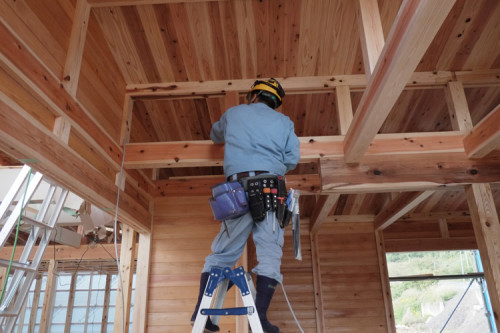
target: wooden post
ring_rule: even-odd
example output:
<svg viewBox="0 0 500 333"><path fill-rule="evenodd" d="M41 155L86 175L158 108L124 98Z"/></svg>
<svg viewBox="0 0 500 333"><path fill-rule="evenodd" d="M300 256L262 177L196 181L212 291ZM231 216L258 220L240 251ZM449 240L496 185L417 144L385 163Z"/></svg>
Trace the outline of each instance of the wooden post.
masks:
<svg viewBox="0 0 500 333"><path fill-rule="evenodd" d="M495 201L489 184L473 184L466 187L467 198L477 244L479 249L483 266L492 308L497 327L500 327L500 231L500 224L495 205Z"/></svg>
<svg viewBox="0 0 500 333"><path fill-rule="evenodd" d="M361 42L365 71L368 79L373 71L381 53L385 43L379 9L377 0L359 0L360 9L359 12L359 22Z"/></svg>
<svg viewBox="0 0 500 333"><path fill-rule="evenodd" d="M151 247L151 239L152 233L139 233L139 240L137 260L136 279L137 283L136 284L134 300L134 307L132 325L132 332L145 332L147 323L147 314L149 278L150 259Z"/></svg>
<svg viewBox="0 0 500 333"><path fill-rule="evenodd" d="M129 333L130 312L131 300L132 284L134 269L134 262L135 264L134 256L136 244L136 232L129 225L122 225L122 237L120 259L121 283L118 283L117 290L117 297L115 310L114 333Z"/></svg>
<svg viewBox="0 0 500 333"><path fill-rule="evenodd" d="M109 307L110 296L111 282L111 274L107 273L109 274L106 274L106 278L105 295L103 307L103 313L101 327L101 332L107 332L108 317Z"/></svg>
<svg viewBox="0 0 500 333"><path fill-rule="evenodd" d="M50 328L52 314L53 308L53 304L55 292L55 283L57 279L55 274L57 266L57 262L52 259L49 263L48 273L47 278L45 294L43 304L40 326L40 333L47 333L51 331Z"/></svg>
<svg viewBox="0 0 500 333"><path fill-rule="evenodd" d="M350 127L353 117L352 101L351 99L350 90L349 86L339 86L335 88L336 96L336 101L338 117L340 134L345 135Z"/></svg>
<svg viewBox="0 0 500 333"><path fill-rule="evenodd" d="M77 276L77 272L74 272L71 277L70 287L68 301L67 312L66 317L65 328L64 332L67 333L71 333L72 311L73 313L75 294Z"/></svg>
<svg viewBox="0 0 500 333"><path fill-rule="evenodd" d="M473 126L465 94L464 88L462 83L458 81L449 82L446 88L445 93L447 103L453 130L458 130L464 132L464 134L468 134L472 130Z"/></svg>
<svg viewBox="0 0 500 333"><path fill-rule="evenodd" d="M322 286L321 275L320 263L319 242L319 237L318 233L314 233L310 232L311 251L312 259L313 279L313 283L315 303L315 308L317 333L325 333L326 331L323 308Z"/></svg>
<svg viewBox="0 0 500 333"><path fill-rule="evenodd" d="M395 333L396 331L395 321L393 308L392 303L392 298L386 256L385 246L384 242L383 231L379 230L375 230L375 236L377 248L378 259L381 282L385 312L387 331L389 333Z"/></svg>
<svg viewBox="0 0 500 333"><path fill-rule="evenodd" d="M31 308L30 319L28 330L29 333L34 333L34 329L37 315L41 289L42 277L37 275L36 280L35 287L32 306Z"/></svg>

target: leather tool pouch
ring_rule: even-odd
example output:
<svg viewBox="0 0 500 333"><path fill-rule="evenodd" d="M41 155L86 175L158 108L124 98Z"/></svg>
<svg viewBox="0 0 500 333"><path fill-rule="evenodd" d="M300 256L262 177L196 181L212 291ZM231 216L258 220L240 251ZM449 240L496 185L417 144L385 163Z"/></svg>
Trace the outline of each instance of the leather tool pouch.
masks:
<svg viewBox="0 0 500 333"><path fill-rule="evenodd" d="M216 220L221 220L232 219L243 215L249 211L249 206L246 197L245 191L242 185L236 181L227 182L221 183L212 187L212 196L209 200L209 202Z"/></svg>
<svg viewBox="0 0 500 333"><path fill-rule="evenodd" d="M264 198L262 184L261 179L250 179L247 184L248 190L247 189L248 195L248 199L249 207L252 217L255 222L259 222L263 220L266 215L266 211L264 203Z"/></svg>

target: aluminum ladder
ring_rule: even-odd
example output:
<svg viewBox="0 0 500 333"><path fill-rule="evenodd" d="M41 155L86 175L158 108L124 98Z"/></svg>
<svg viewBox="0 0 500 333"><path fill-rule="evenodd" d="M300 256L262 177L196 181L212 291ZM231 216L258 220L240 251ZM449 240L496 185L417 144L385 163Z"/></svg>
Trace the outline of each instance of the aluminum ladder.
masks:
<svg viewBox="0 0 500 333"><path fill-rule="evenodd" d="M8 280L0 306L0 331L9 332L13 330L19 314L35 276L44 253L53 235L55 226L68 194L67 190L43 178L42 174L38 172L32 173L30 167L24 165L0 206L0 221L4 222L0 231L0 249L2 249L12 233L16 233L17 223L20 215L42 183L42 179L49 185L36 216L32 218L25 216L20 217L24 224L30 224L30 233L23 250L18 260L10 262L10 259L0 259L0 266L11 267L11 276L7 275ZM52 201L57 192L57 200ZM38 246L34 249L39 238ZM51 207L52 203L56 206Z"/></svg>
<svg viewBox="0 0 500 333"><path fill-rule="evenodd" d="M203 333L209 315L213 323L217 325L219 316L224 315L247 315L252 333L264 333L256 309L252 293L253 289L253 283L249 283L243 267L239 267L232 270L228 267L223 269L219 268L213 268L210 273L209 279L207 283L197 316L192 329L192 333ZM225 295L228 288L229 280L239 288L243 301L244 307L232 308L221 308L224 301ZM217 287L219 287L216 298L214 302L214 308L210 308Z"/></svg>

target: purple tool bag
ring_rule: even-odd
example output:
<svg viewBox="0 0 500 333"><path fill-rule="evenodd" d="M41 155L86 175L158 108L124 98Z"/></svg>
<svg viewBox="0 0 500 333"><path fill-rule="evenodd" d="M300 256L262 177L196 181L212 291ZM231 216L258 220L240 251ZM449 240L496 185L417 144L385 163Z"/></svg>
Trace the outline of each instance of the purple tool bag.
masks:
<svg viewBox="0 0 500 333"><path fill-rule="evenodd" d="M249 211L245 190L240 183L236 181L224 182L212 187L212 198L208 199L216 220L223 220L235 218L243 215Z"/></svg>

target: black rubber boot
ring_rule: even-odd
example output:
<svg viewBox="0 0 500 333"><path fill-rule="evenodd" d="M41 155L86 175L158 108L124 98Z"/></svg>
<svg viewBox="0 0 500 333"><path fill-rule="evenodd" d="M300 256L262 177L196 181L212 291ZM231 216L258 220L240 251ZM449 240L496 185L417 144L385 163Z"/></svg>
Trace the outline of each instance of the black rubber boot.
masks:
<svg viewBox="0 0 500 333"><path fill-rule="evenodd" d="M258 275L256 285L256 299L255 303L256 307L263 330L266 333L279 333L280 331L278 327L273 325L268 321L267 316L267 311L277 286L278 282L274 279L263 276Z"/></svg>
<svg viewBox="0 0 500 333"><path fill-rule="evenodd" d="M196 317L198 313L201 301L204 293L210 274L211 273L205 272L201 274L200 283L200 287L198 299L195 309L195 310L191 318L191 324L193 325L196 319ZM207 320L205 327L204 333L214 333L219 331L220 329L219 327L211 322L210 317L208 317Z"/></svg>

